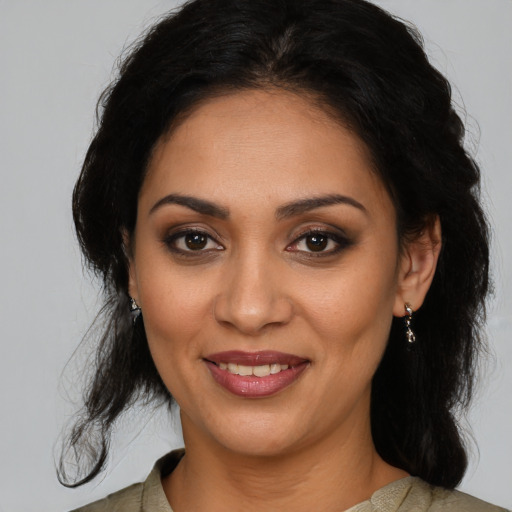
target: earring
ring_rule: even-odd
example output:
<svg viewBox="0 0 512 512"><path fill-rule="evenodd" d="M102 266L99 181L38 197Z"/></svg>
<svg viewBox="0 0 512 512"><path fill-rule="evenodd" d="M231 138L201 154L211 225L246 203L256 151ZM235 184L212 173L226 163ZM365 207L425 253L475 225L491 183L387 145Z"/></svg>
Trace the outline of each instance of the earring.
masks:
<svg viewBox="0 0 512 512"><path fill-rule="evenodd" d="M130 297L130 310L133 312L138 311L142 310L141 309L136 302L134 298Z"/></svg>
<svg viewBox="0 0 512 512"><path fill-rule="evenodd" d="M132 297L130 297L130 311L132 315L134 325L141 312L142 312L140 307Z"/></svg>
<svg viewBox="0 0 512 512"><path fill-rule="evenodd" d="M404 307L405 307L406 316L404 317L406 332L406 337L409 344L414 344L416 340L416 337L413 331L412 332L411 323L412 319L413 311L410 305L411 304L405 303Z"/></svg>

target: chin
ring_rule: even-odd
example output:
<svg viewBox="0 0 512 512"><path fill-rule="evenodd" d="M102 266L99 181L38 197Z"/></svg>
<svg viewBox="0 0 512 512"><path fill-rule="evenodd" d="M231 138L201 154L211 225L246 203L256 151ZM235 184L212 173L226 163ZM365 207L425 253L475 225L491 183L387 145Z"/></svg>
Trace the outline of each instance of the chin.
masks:
<svg viewBox="0 0 512 512"><path fill-rule="evenodd" d="M301 424L296 417L287 416L284 410L276 412L253 411L249 414L238 407L236 411L228 412L215 420L211 417L200 420L182 417L184 432L190 434L185 437L186 444L192 446L198 437L204 440L204 431L208 432L208 437L221 450L225 450L238 455L248 457L271 457L280 456L289 451L293 451L293 447L300 444L303 437L297 430L297 425ZM196 431L196 426L202 424L201 432Z"/></svg>
<svg viewBox="0 0 512 512"><path fill-rule="evenodd" d="M257 431L253 431L238 432L234 435L231 435L224 439L218 439L223 445L225 449L244 457L265 458L270 458L282 456L286 453L290 453L293 449L294 442L287 433L280 435L275 432L270 433L266 430Z"/></svg>

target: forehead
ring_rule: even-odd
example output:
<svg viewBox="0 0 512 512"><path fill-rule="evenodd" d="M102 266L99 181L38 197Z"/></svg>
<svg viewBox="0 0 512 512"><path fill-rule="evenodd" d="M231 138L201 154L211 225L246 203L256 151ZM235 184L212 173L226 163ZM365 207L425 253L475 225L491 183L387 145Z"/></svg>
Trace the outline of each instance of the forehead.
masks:
<svg viewBox="0 0 512 512"><path fill-rule="evenodd" d="M354 195L369 201L389 201L388 195L374 170L368 149L361 140L308 97L279 90L251 90L213 98L198 106L177 126L156 145L141 193L141 198L167 193L196 193L220 202L240 200L250 193L252 199L257 195L260 200L282 202L293 201L299 196L309 197L316 194L339 193Z"/></svg>

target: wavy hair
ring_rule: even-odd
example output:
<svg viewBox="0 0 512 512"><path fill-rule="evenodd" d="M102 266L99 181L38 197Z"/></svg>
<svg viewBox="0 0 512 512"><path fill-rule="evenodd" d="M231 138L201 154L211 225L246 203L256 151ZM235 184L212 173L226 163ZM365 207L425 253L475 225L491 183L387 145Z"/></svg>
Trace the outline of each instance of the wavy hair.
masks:
<svg viewBox="0 0 512 512"><path fill-rule="evenodd" d="M456 415L470 403L477 356L482 345L481 330L489 284L489 230L479 202L479 168L464 149L464 126L452 106L450 84L427 60L420 35L414 28L365 0L193 0L166 16L136 43L120 66L117 80L102 94L98 106L98 129L91 143L73 194L73 213L79 242L88 265L102 278L105 304L95 370L84 397L84 407L71 430L58 470L61 483L76 487L92 479L105 467L111 431L118 416L137 400L167 404L173 400L160 378L150 356L142 319L133 328L129 310L127 260L121 232L133 232L136 220L137 198L155 142L195 106L216 94L258 88L281 88L311 97L364 141L374 159L376 171L389 191L397 212L399 237L402 241L418 233L435 216L441 218L443 245L432 286L421 309L415 314L414 327L418 340L415 350L406 350L402 322L394 318L385 355L373 379L371 409L372 434L377 451L389 463L438 486L453 487L461 480L468 462ZM76 458L78 470L71 479L64 460L70 453Z"/></svg>

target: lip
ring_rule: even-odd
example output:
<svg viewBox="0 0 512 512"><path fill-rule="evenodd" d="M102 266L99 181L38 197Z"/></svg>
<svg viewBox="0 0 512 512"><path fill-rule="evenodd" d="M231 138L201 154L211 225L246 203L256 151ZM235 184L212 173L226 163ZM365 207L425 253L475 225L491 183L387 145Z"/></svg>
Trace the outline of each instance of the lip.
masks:
<svg viewBox="0 0 512 512"><path fill-rule="evenodd" d="M240 351L228 351L209 355L204 360L214 380L225 389L234 395L247 398L260 398L272 396L280 392L295 382L309 365L308 360L295 355L272 351L265 351L252 353ZM222 369L218 366L221 362L238 364L250 366L256 366L276 363L289 366L289 368L278 373L262 377L236 375Z"/></svg>

